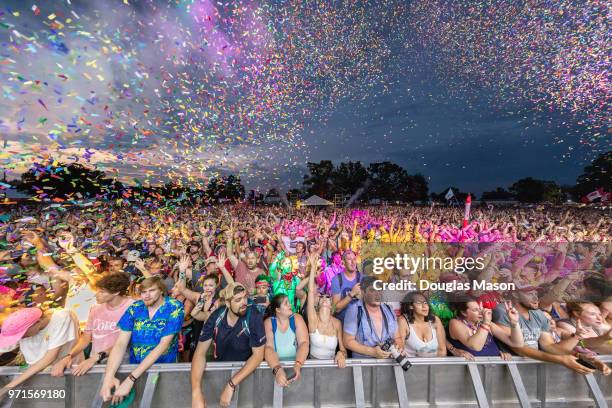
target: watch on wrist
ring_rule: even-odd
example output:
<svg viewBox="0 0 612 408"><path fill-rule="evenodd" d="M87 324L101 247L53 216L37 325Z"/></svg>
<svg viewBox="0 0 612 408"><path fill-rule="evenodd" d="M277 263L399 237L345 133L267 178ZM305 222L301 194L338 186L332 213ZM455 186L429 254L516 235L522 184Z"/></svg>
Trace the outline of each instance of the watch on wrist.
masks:
<svg viewBox="0 0 612 408"><path fill-rule="evenodd" d="M108 357L108 353L107 353L104 351L97 353L98 357L96 363L99 364L105 359Z"/></svg>

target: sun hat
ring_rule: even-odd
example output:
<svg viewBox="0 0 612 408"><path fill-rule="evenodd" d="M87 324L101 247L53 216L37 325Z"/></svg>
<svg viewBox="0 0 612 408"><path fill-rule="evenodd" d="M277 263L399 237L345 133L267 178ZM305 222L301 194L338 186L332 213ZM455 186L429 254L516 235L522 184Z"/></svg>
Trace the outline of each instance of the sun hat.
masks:
<svg viewBox="0 0 612 408"><path fill-rule="evenodd" d="M42 315L41 309L37 308L25 308L14 312L7 317L2 324L0 335L0 348L5 348L16 344L24 335L27 330L39 320Z"/></svg>

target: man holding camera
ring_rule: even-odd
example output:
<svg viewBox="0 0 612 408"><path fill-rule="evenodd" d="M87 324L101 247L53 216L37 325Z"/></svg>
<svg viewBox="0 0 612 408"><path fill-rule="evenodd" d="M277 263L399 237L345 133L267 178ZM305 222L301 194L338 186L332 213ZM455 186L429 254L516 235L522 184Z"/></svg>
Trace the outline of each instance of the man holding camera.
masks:
<svg viewBox="0 0 612 408"><path fill-rule="evenodd" d="M352 358L376 358L380 359L391 358L391 353L380 348L382 344L390 341L396 344L402 344L399 336L398 327L395 314L390 306L381 302L382 293L374 288L375 277L367 276L361 280L361 286L362 299L351 303L348 307L344 320L344 327L343 340L347 349L352 350Z"/></svg>

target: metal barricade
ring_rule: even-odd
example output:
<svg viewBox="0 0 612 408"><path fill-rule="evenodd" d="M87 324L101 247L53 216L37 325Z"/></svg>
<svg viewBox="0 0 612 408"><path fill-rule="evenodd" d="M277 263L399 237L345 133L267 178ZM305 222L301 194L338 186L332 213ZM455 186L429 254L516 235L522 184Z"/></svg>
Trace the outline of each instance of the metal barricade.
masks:
<svg viewBox="0 0 612 408"><path fill-rule="evenodd" d="M268 365L264 363L246 380L237 387L231 405L236 407L462 407L607 407L612 400L612 379L598 374L583 376L563 367L518 357L508 362L495 358L481 357L472 362L457 358L411 358L413 366L406 373L390 360L357 359L347 360L347 368L339 369L331 360L307 360L302 370L302 379L286 388L276 386ZM109 406L101 401L99 394L105 366L95 366L87 375L80 377L66 376L62 378L50 377L48 370L23 384L24 389L65 389L66 397L60 400L6 399L1 408L69 408L98 408ZM132 407L149 408L182 408L191 406L190 364L156 364L136 384L137 398ZM209 407L217 406L220 393L232 374L242 367L242 363L207 363L203 387ZM0 367L0 376L6 384L9 376L17 375L22 371L17 367ZM119 368L118 377L123 378L134 369L135 365L125 365ZM603 361L612 362L612 356L603 356Z"/></svg>

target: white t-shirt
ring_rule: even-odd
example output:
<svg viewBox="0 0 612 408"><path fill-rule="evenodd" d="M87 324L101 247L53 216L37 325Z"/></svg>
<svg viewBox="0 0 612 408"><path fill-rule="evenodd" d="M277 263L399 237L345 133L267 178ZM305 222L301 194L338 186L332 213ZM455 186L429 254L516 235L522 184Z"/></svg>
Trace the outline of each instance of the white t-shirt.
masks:
<svg viewBox="0 0 612 408"><path fill-rule="evenodd" d="M49 322L46 327L34 336L21 339L19 342L20 349L26 361L29 365L33 364L43 358L46 353L50 350L61 346L62 347L58 355L58 359L64 357L71 349L76 338L75 327L70 312L64 309L59 309L54 311Z"/></svg>
<svg viewBox="0 0 612 408"><path fill-rule="evenodd" d="M289 236L283 236L282 239L284 244L287 249L288 253L288 255L295 255L296 253L296 247L298 242L306 243L305 242L305 238L303 237L296 237L296 238L292 240Z"/></svg>

